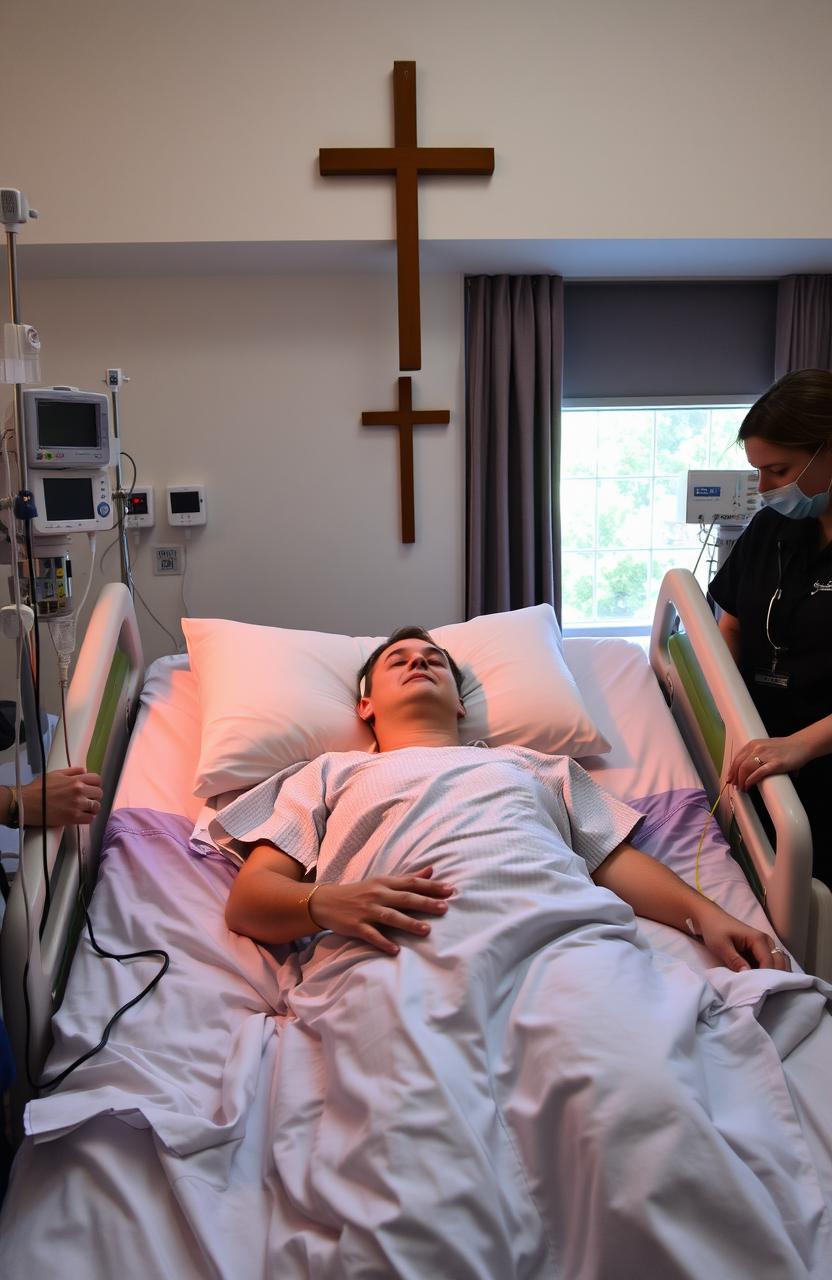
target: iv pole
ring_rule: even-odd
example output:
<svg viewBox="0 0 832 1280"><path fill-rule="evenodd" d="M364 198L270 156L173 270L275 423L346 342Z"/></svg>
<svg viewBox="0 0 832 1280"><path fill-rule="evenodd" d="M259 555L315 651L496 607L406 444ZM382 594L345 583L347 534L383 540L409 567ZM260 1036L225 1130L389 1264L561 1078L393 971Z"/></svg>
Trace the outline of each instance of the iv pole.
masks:
<svg viewBox="0 0 832 1280"><path fill-rule="evenodd" d="M131 598L135 599L130 560L130 552L126 520L127 512L127 500L131 491L124 488L121 461L120 444L116 453L116 487L114 495L117 507L118 538L122 581L129 591ZM108 369L106 377L103 381L110 391L112 406L112 415L114 436L117 442L120 436L119 421L119 394L121 386L130 380L121 369Z"/></svg>
<svg viewBox="0 0 832 1280"><path fill-rule="evenodd" d="M0 223L5 228L11 322L19 334L21 328L17 255L17 236L19 227L38 217L37 211L29 208L26 197L15 189L0 189ZM14 428L21 488L13 502L13 513L15 520L28 521L36 514L32 496L28 489L28 467L23 433L22 392L24 369L14 370L17 375L14 379ZM40 736L41 731L37 716L29 644L24 646L24 659L20 676L21 701L26 738L27 757L33 774L40 773L42 766ZM14 521L9 521L8 533L11 545L12 567L17 554L17 540ZM35 607L33 599L30 604Z"/></svg>
<svg viewBox="0 0 832 1280"><path fill-rule="evenodd" d="M14 426L21 490L3 506L13 508L14 520L9 521L8 534L11 546L11 556L16 559L18 539L14 521L29 522L37 514L28 484L28 462L24 439L22 383L39 379L39 370L35 372L39 342L36 331L20 322L20 299L16 241L19 228L38 216L37 210L30 209L23 193L15 189L1 188L0 193L0 223L6 231L8 277L12 330L9 340L16 340L16 359L7 357L1 366L5 380L14 384ZM33 773L38 773L42 766L39 749L40 743L32 669L31 650L27 647L28 660L23 662L20 677L21 699L28 760ZM116 491L121 569L121 578L133 598L134 594L126 519L126 502L129 492L124 489L119 448L116 454ZM108 369L104 381L111 393L115 439L119 438L119 388L128 380L119 369ZM33 597L26 602L37 612L37 601ZM29 594L33 596L35 583L29 582Z"/></svg>

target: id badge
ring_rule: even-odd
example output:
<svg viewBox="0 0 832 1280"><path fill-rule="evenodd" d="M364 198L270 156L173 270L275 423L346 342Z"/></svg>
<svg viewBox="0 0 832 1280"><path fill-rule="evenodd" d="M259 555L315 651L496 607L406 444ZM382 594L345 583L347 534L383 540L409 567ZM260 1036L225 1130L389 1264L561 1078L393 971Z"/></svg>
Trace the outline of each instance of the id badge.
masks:
<svg viewBox="0 0 832 1280"><path fill-rule="evenodd" d="M788 674L769 671L757 671L754 676L754 682L759 685L784 689L788 689L790 676Z"/></svg>

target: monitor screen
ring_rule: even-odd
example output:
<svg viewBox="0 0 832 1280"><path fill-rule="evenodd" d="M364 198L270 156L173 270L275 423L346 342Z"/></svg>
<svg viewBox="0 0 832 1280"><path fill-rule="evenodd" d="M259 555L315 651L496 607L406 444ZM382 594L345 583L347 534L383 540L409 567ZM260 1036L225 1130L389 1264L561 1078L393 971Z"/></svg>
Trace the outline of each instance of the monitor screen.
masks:
<svg viewBox="0 0 832 1280"><path fill-rule="evenodd" d="M90 477L70 478L44 478L43 487L46 510L46 519L50 521L93 519L95 515L93 496L93 483Z"/></svg>
<svg viewBox="0 0 832 1280"><path fill-rule="evenodd" d="M196 489L178 492L171 492L170 496L171 510L172 514L180 514L199 513L200 507L199 493Z"/></svg>
<svg viewBox="0 0 832 1280"><path fill-rule="evenodd" d="M39 400L37 408L37 428L38 444L40 448L97 448L99 443L98 416L98 404L80 401L54 400Z"/></svg>

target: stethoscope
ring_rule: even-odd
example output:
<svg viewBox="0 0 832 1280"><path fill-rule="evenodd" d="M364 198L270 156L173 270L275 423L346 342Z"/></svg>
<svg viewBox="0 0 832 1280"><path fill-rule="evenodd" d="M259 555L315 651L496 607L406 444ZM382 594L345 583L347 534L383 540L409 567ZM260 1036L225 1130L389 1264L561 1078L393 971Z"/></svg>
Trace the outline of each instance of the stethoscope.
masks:
<svg viewBox="0 0 832 1280"><path fill-rule="evenodd" d="M778 538L777 545L777 554L778 574L776 587L769 601L765 621L765 634L773 653L771 669L773 675L776 671L777 665L782 655L788 652L788 646L777 644L773 639L771 633L771 616L775 603L782 598L782 583L783 575L782 552L782 542ZM812 596L821 591L830 590L832 583L823 583L818 580L808 594Z"/></svg>
<svg viewBox="0 0 832 1280"><path fill-rule="evenodd" d="M788 652L788 647L776 644L772 638L770 626L772 612L775 602L780 600L782 596L782 579L783 575L782 556L782 544L779 538L777 544L777 556L778 572L777 583L768 605L765 622L765 634L773 653L771 667L772 675L776 672L777 665L781 655Z"/></svg>

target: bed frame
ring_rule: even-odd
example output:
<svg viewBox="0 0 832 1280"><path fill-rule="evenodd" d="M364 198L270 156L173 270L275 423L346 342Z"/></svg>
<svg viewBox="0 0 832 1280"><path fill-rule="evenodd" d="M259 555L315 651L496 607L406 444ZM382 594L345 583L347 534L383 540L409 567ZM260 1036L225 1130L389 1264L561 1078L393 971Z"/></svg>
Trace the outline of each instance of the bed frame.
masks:
<svg viewBox="0 0 832 1280"><path fill-rule="evenodd" d="M5 1020L18 1066L18 1079L12 1090L12 1115L18 1138L24 1105L33 1095L26 1068L36 1080L51 1046L51 1020L62 999L66 979L83 920L79 898L90 899L96 880L100 849L144 681L142 650L132 599L123 584L108 584L101 592L88 625L67 697L66 728L71 760L101 774L105 796L101 809L91 827L82 828L79 850L75 830L49 829L46 838L52 903L41 933L38 928L44 899L42 840L38 830L25 835L22 871L15 879L0 934L0 979ZM696 582L688 571L672 570L662 583L651 640L650 661L708 792L715 799L734 747L754 736L764 736L763 726ZM777 831L775 856L749 798L729 787L718 809L719 820L778 932L800 962L822 976L832 977L832 892L811 877L811 838L806 816L787 777L765 779L760 789ZM58 726L49 755L49 769L68 764L62 726ZM29 1016L23 999L23 968L29 955ZM25 883L29 906L28 924L23 889Z"/></svg>
<svg viewBox="0 0 832 1280"><path fill-rule="evenodd" d="M688 570L669 570L660 587L650 644L650 662L713 804L722 790L727 770L735 751L751 738L766 737L766 730L696 580ZM832 980L832 891L812 876L812 840L808 820L789 777L775 776L763 780L758 788L775 830L775 853L748 794L727 786L716 811L719 823L778 934L805 969Z"/></svg>
<svg viewBox="0 0 832 1280"><path fill-rule="evenodd" d="M14 1123L18 1125L24 1104L35 1093L27 1077L38 1078L52 1042L51 1020L62 999L69 968L83 921L81 901L88 902L96 881L101 846L145 675L140 636L130 593L121 583L103 587L89 622L66 700L66 739L60 723L54 735L47 763L48 769L80 764L101 775L104 793L101 810L89 827L46 830L46 852L51 900L43 928L39 929L45 896L43 837L40 829L31 829L25 834L20 874L15 877L0 931L0 979L4 1016L18 1070L11 1101ZM30 1007L27 1017L22 972L28 955L29 967L26 988Z"/></svg>

